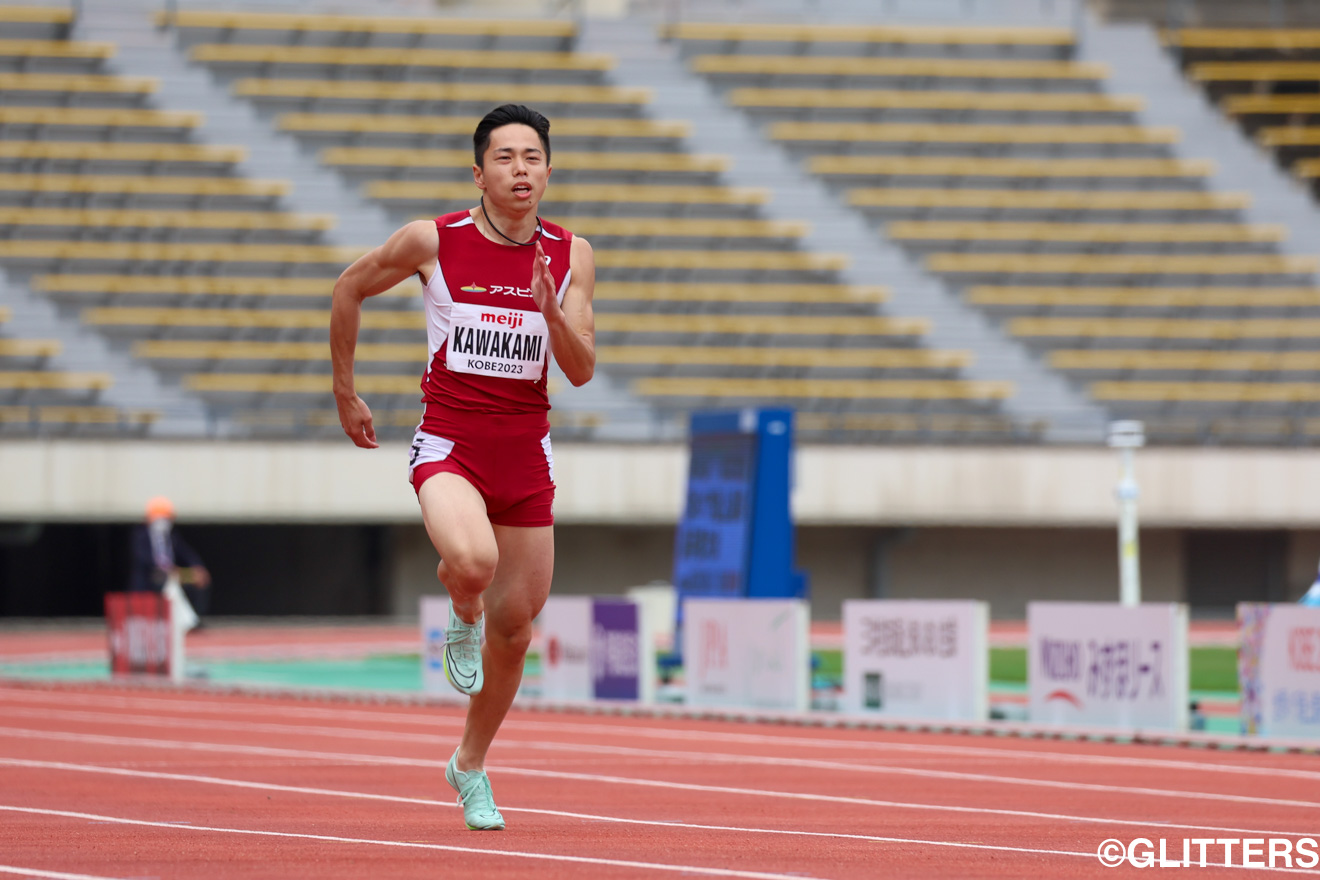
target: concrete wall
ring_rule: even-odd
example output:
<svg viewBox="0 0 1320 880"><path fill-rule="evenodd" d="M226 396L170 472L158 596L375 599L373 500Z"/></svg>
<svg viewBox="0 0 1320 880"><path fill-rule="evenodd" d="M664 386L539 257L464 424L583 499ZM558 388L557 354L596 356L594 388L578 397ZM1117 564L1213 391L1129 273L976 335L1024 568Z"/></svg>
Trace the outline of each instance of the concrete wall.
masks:
<svg viewBox="0 0 1320 880"><path fill-rule="evenodd" d="M144 500L158 493L173 496L182 521L416 524L418 507L405 476L406 447L399 445L364 452L345 443L107 443L14 441L0 443L0 521L130 522L139 518ZM793 504L798 521L805 525L894 526L933 525L1109 527L1116 519L1117 456L1108 449L1065 447L982 448L805 446L798 451ZM1152 448L1137 454L1142 525L1232 528L1320 528L1320 450ZM556 520L565 525L674 525L680 513L686 477L686 449L678 445L556 444Z"/></svg>

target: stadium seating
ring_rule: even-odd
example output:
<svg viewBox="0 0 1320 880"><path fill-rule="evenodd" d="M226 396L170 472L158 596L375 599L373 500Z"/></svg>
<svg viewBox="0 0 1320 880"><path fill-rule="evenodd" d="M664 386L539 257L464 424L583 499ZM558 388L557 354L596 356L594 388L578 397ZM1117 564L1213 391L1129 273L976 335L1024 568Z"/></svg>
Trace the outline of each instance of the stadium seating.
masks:
<svg viewBox="0 0 1320 880"><path fill-rule="evenodd" d="M1183 137L1177 129L1142 127L1133 114L1143 106L1140 96L1108 94L1101 85L1106 69L1073 60L1071 34L1023 29L931 28L693 23L669 29L691 67L845 202L870 220L877 233L899 244L1039 358L1116 417L1146 417L1156 439L1202 440L1244 418L1300 418L1317 411L1305 387L1319 365L1312 357L1320 293L1311 287L1318 261L1278 253L1289 230L1241 222L1250 194L1209 189L1210 162L1175 158L1169 148ZM1192 57L1192 75L1222 91L1229 111L1260 121L1262 142L1299 153L1299 176L1320 176L1320 161L1306 165L1306 150L1320 158L1320 99L1303 95L1263 95L1256 84L1270 77L1320 81L1320 67L1295 53L1284 65L1264 56ZM1309 51L1320 45L1315 33L1293 34L1285 41L1256 40L1254 52ZM1188 39L1182 51L1220 52L1222 45ZM1309 112L1317 128L1288 127Z"/></svg>
<svg viewBox="0 0 1320 880"><path fill-rule="evenodd" d="M244 178L234 169L247 155L246 144L199 144L193 135L205 110L166 110L153 103L160 86L155 80L110 76L102 64L117 53L115 46L68 41L69 10L56 15L0 9L0 207L0 265L12 279L55 301L75 318L84 306L114 310L144 301L181 307L181 302L231 301L258 307L271 289L304 291L314 286L327 296L334 277L358 251L323 247L322 236L336 221L330 216L296 216L280 210L289 182ZM160 413L106 406L101 395L114 381L108 372L62 368L60 354L44 340L5 339L0 358L0 399L5 433L143 432ZM83 323L130 342L162 335L162 326L103 322L92 312ZM26 31L9 27L15 18L41 19ZM18 357L19 351L48 352L40 357ZM244 291L243 298L223 295L225 290Z"/></svg>
<svg viewBox="0 0 1320 880"><path fill-rule="evenodd" d="M1177 55L1189 80L1201 86L1226 114L1236 119L1261 145L1274 151L1280 163L1306 181L1316 180L1314 159L1320 156L1320 141L1316 136L1316 112L1320 107L1320 63L1317 63L1320 31L1301 29L1235 29L1192 28L1167 32L1164 40Z"/></svg>
<svg viewBox="0 0 1320 880"><path fill-rule="evenodd" d="M511 93L553 116L555 177L542 212L592 241L597 271L596 318L600 368L663 410L681 410L692 403L685 392L723 387L723 402L763 402L761 388L741 398L720 381L771 379L837 383L895 377L903 381L956 382L969 354L928 351L922 343L926 322L895 322L875 316L886 292L838 284L843 256L801 250L805 224L764 220L768 190L728 188L720 179L731 158L694 154L685 147L688 123L649 115L650 90L617 87L607 77L615 59L574 52L576 30L565 22L381 19L346 16L230 15L182 11L172 20L191 62L204 66L330 168L401 222L471 207L477 193L471 182L471 133L478 116ZM127 310L89 312L86 318L111 332L135 334L137 355L177 371L206 362L228 375L241 375L230 363L261 364L232 382L189 374L184 385L209 395L247 396L243 416L272 430L292 423L314 426L327 401L313 399L326 388L311 377L325 374L325 357L305 338L315 319L256 315L234 305L229 317L153 312L151 320L180 321L175 331L224 344L263 344L262 348L208 348L212 359L186 358L164 338L145 338L145 315ZM997 397L958 394L876 395L871 397L878 409L948 407L971 416L995 410ZM391 354L380 361L364 358L359 369L387 371L405 328L378 328L365 321L363 344ZM647 377L710 379L715 385L649 390ZM163 308L178 309L179 295L151 295ZM794 403L837 409L839 396ZM416 423L401 415L384 419L402 430ZM314 365L295 381L291 378L300 362ZM268 420L259 415L266 406L281 416ZM277 400L306 399L306 409ZM61 296L96 296L82 290Z"/></svg>

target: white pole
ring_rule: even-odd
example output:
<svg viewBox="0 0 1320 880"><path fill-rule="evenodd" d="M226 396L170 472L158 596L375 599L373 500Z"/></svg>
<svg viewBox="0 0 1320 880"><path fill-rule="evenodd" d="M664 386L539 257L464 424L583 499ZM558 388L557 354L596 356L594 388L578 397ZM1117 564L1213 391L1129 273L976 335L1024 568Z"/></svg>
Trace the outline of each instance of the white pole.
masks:
<svg viewBox="0 0 1320 880"><path fill-rule="evenodd" d="M188 631L197 626L198 619L195 613L182 590L178 572L171 572L163 589L163 594L168 601L170 620L169 626L170 648L168 667L170 680L178 684L184 681L186 664L185 647L185 637Z"/></svg>
<svg viewBox="0 0 1320 880"><path fill-rule="evenodd" d="M1144 427L1140 421L1119 421L1110 424L1109 445L1120 450L1121 464L1120 480L1115 492L1119 505L1119 546L1120 602L1123 606L1137 606L1141 601L1138 509L1139 489L1136 481L1134 463L1135 449L1144 445Z"/></svg>

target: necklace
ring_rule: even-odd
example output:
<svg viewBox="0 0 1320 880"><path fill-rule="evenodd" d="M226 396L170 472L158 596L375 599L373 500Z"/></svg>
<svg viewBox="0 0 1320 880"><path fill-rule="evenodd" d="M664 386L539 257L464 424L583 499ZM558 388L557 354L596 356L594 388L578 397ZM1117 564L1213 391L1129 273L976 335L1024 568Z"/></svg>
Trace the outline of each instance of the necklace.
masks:
<svg viewBox="0 0 1320 880"><path fill-rule="evenodd" d="M539 216L536 217L536 228L534 236L528 241L524 242L520 242L511 238L502 232L491 220L486 210L484 203L484 193L480 198L480 204L483 216L488 224L499 236L512 244L519 246L530 246L539 241L543 233L543 228Z"/></svg>

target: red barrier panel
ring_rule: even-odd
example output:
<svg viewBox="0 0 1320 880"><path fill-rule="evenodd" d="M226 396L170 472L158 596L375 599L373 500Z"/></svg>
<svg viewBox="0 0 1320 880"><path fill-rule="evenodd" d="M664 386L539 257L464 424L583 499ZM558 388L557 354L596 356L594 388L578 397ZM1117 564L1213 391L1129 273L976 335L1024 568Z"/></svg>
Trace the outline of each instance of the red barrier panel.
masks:
<svg viewBox="0 0 1320 880"><path fill-rule="evenodd" d="M170 614L169 603L161 594L149 592L111 593L105 595L105 611L107 623L111 675L149 674L154 675L168 675L170 656Z"/></svg>

